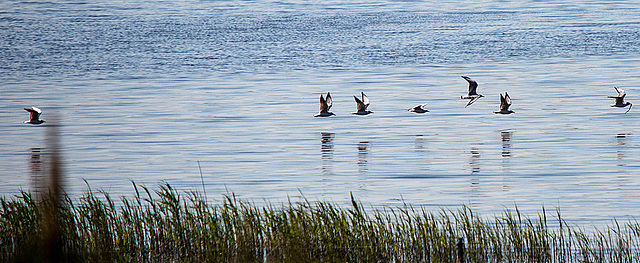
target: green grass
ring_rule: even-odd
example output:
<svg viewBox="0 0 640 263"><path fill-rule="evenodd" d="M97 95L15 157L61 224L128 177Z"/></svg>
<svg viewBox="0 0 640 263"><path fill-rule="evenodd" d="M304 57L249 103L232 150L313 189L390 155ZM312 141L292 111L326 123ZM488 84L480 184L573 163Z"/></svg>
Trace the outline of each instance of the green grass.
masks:
<svg viewBox="0 0 640 263"><path fill-rule="evenodd" d="M352 205L346 208L328 202L316 201L288 202L283 204L259 206L228 195L213 203L209 203L197 192L180 193L167 184L160 185L156 191L133 184L135 195L114 200L108 193L89 190L75 202L65 195L56 202L46 198L39 201L26 191L14 197L0 199L0 262L45 262L53 255L64 261L96 261L121 262L144 261L231 262L459 262L457 240L462 237L465 249L463 255L465 262L640 262L640 228L637 222L620 223L616 221L603 229L587 229L567 224L557 209L548 220L545 209L534 218L521 215L517 207L498 216L481 218L465 205L455 211L449 210L429 211L407 205L393 208L378 209L363 209L362 204L352 197Z"/></svg>

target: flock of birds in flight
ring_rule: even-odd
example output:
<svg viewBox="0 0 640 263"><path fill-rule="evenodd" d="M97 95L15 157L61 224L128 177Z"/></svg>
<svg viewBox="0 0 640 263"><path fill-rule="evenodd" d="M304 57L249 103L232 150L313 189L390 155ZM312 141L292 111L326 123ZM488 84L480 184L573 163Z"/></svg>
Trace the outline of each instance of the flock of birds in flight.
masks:
<svg viewBox="0 0 640 263"><path fill-rule="evenodd" d="M467 96L461 96L461 99L469 99L469 101L466 105L465 108L484 96L477 93L477 89L478 85L476 81L466 76L460 76L469 83L469 88ZM335 114L329 111L333 103L329 91L326 96L320 95L320 112L314 115L314 117L327 117L335 115ZM354 97L356 104L357 111L351 113L358 115L367 115L374 112L372 112L366 109L370 104L368 97L361 91L361 99L355 96ZM614 98L616 103L609 106L614 107L619 107L623 108L629 106L628 110L624 113L626 113L631 109L632 105L630 102L623 102L626 95L624 90L615 86L614 89L618 92L618 96L608 96L608 98ZM512 103L509 95L506 91L504 95L500 94L500 101L499 111L493 111L497 114L510 114L515 112L509 109ZM408 111L418 113L430 112L425 108L427 104L424 104L420 104L408 109Z"/></svg>
<svg viewBox="0 0 640 263"><path fill-rule="evenodd" d="M484 96L477 93L477 89L478 85L476 81L466 76L462 76L469 84L469 88L467 96L461 96L461 99L470 99L465 108ZM330 93L327 93L326 97L320 96L320 112L314 115L314 117L327 117L335 115L335 114L329 111L333 103ZM354 96L355 101L356 103L357 111L351 113L358 115L367 115L374 112L367 110L367 109L370 104L368 97L361 91L361 98ZM618 96L609 96L607 97L615 99L615 104L609 105L612 107L619 107L623 108L629 106L629 108L625 113L629 112L633 104L624 101L626 94L624 90L615 86L614 89L618 92ZM509 109L511 105L511 98L506 91L504 95L500 94L500 110L493 112L497 114L510 114L515 112ZM30 124L37 125L47 122L39 119L42 112L41 108L33 107L23 109L30 113L30 119L23 122ZM429 112L426 108L426 103L412 107L407 111L418 113L424 113Z"/></svg>

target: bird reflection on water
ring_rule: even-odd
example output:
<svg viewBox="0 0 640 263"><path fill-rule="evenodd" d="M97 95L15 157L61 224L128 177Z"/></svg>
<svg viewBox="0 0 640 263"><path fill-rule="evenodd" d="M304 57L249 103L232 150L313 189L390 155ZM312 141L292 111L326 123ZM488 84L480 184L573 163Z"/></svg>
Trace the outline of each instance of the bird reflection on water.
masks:
<svg viewBox="0 0 640 263"><path fill-rule="evenodd" d="M30 148L31 152L30 163L31 172L32 188L34 193L38 195L44 191L45 181L44 183L45 178L43 173L42 148L37 147L35 148Z"/></svg>
<svg viewBox="0 0 640 263"><path fill-rule="evenodd" d="M513 132L511 131L500 131L501 140L502 144L502 150L501 154L502 160L502 169L503 173L507 174L511 172L510 165L510 160L512 156L511 150L512 144L512 140ZM508 190L509 188L509 184L503 184L503 190Z"/></svg>
<svg viewBox="0 0 640 263"><path fill-rule="evenodd" d="M360 173L364 173L368 171L368 156L370 152L371 144L371 142L367 141L362 141L357 144L358 151L358 160L357 164L358 166L358 170Z"/></svg>
<svg viewBox="0 0 640 263"><path fill-rule="evenodd" d="M626 151L628 140L631 134L628 134L620 133L616 135L617 147L617 151L616 149L617 154L617 158L618 162L617 166L626 166L626 162L627 156Z"/></svg>
<svg viewBox="0 0 640 263"><path fill-rule="evenodd" d="M322 166L322 170L323 174L333 174L333 169L332 169L334 146L333 140L335 135L333 133L321 132L321 152Z"/></svg>
<svg viewBox="0 0 640 263"><path fill-rule="evenodd" d="M415 135L414 146L414 150L417 152L426 152L427 150L427 148L425 146L425 136L420 134L419 135Z"/></svg>
<svg viewBox="0 0 640 263"><path fill-rule="evenodd" d="M480 151L478 147L473 146L470 151L471 155L469 162L469 165L471 169L471 173L479 173L481 169L480 168L480 157L481 159Z"/></svg>
<svg viewBox="0 0 640 263"><path fill-rule="evenodd" d="M511 156L511 146L512 132L510 131L501 131L502 149L502 157L505 158L510 158Z"/></svg>

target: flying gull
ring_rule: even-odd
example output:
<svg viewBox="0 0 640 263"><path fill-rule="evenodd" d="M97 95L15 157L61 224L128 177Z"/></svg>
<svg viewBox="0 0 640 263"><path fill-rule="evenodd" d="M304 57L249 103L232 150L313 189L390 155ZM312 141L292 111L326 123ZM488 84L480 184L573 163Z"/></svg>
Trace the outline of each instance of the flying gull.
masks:
<svg viewBox="0 0 640 263"><path fill-rule="evenodd" d="M469 91L467 97L461 96L461 99L471 99L468 103L465 107L465 108L472 104L477 100L484 96L476 92L478 86L477 82L466 76L460 76L463 78L469 83Z"/></svg>
<svg viewBox="0 0 640 263"><path fill-rule="evenodd" d="M332 106L332 99L329 92L328 92L325 99L322 95L321 93L320 98L320 112L314 115L314 117L328 117L336 114L329 112L329 110Z"/></svg>
<svg viewBox="0 0 640 263"><path fill-rule="evenodd" d="M24 108L24 110L28 111L30 114L30 118L28 121L24 121L24 123L27 123L36 125L41 124L46 122L44 120L40 120L39 118L42 113L41 109L32 106L31 108Z"/></svg>
<svg viewBox="0 0 640 263"><path fill-rule="evenodd" d="M361 115L367 115L374 112L372 112L367 110L367 108L370 104L370 102L367 96L362 92L361 91L362 100L358 99L355 95L354 98L356 102L357 110L356 112L352 112L352 114Z"/></svg>
<svg viewBox="0 0 640 263"><path fill-rule="evenodd" d="M500 107L500 111L496 111L493 113L500 114L510 114L515 112L511 110L509 110L510 104L511 106L511 101L510 97L506 91L505 94L505 95L500 94L500 102L501 100Z"/></svg>
<svg viewBox="0 0 640 263"><path fill-rule="evenodd" d="M418 113L423 113L430 112L425 108L427 104L428 103L423 103L425 104L420 104L413 107L409 109L408 110L408 111Z"/></svg>
<svg viewBox="0 0 640 263"><path fill-rule="evenodd" d="M615 100L615 104L612 104L609 106L614 107L620 107L625 108L623 107L629 106L629 108L625 113L629 112L632 106L633 105L629 102L624 103L624 99L626 95L626 93L623 89L616 87L613 88L618 92L618 96L608 96L608 98L614 98Z"/></svg>

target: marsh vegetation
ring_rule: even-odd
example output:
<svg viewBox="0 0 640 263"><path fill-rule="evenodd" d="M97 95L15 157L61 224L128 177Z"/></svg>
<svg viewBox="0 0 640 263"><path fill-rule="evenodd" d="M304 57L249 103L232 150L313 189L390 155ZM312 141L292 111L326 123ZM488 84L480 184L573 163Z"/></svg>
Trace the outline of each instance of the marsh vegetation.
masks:
<svg viewBox="0 0 640 263"><path fill-rule="evenodd" d="M181 193L168 184L161 184L156 191L133 183L134 195L114 200L107 192L89 190L76 201L64 195L57 201L52 198L35 198L29 191L10 198L1 197L0 220L0 262L41 261L56 257L64 261L112 261L120 262L143 261L250 262L458 262L462 259L466 262L637 262L640 258L640 227L638 222L617 223L602 229L587 229L566 223L558 209L550 212L544 209L535 217L523 216L517 208L504 210L503 214L490 217L480 217L465 205L457 210L430 211L408 205L399 207L378 209L365 207L352 196L351 206L345 207L323 201L290 201L280 204L259 205L238 199L231 193L219 200L209 201L196 191Z"/></svg>

